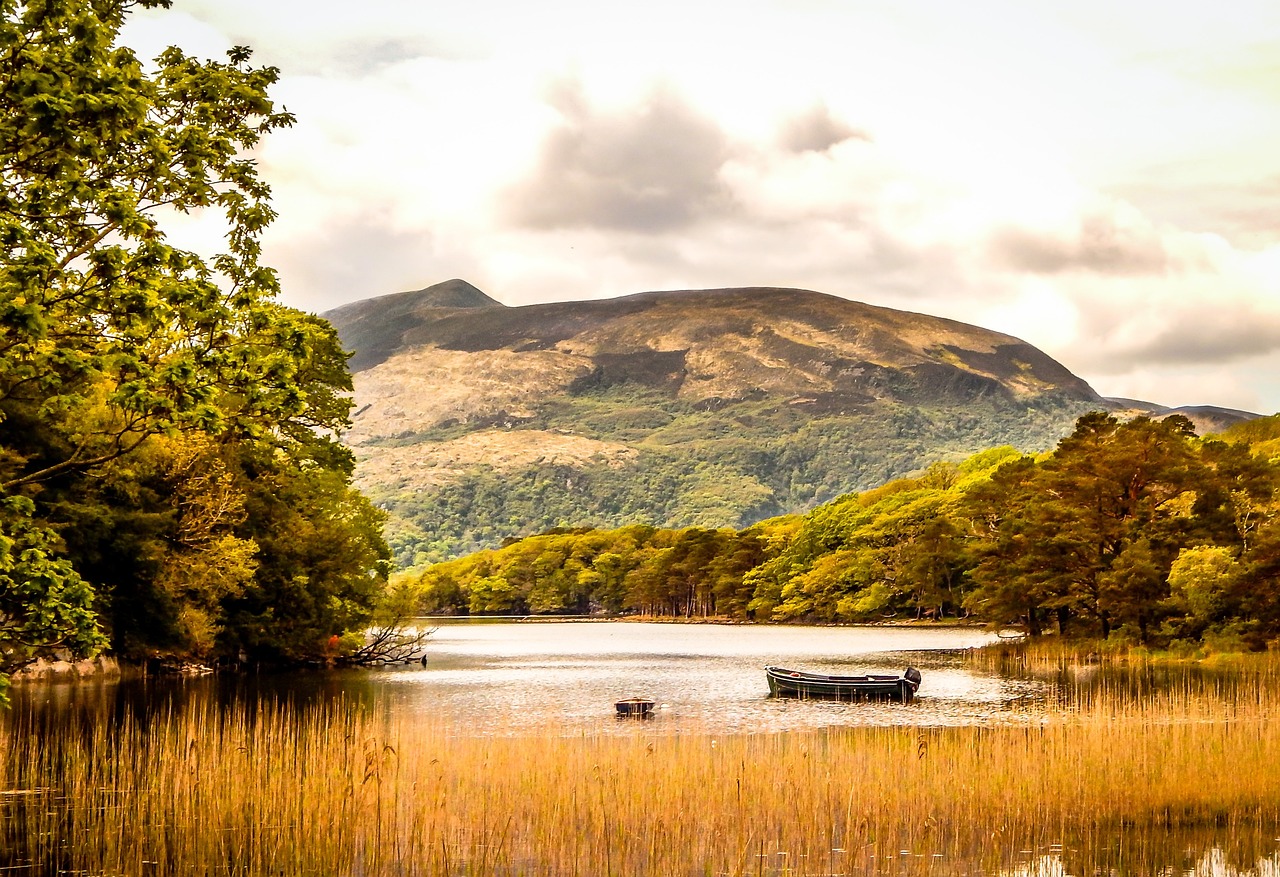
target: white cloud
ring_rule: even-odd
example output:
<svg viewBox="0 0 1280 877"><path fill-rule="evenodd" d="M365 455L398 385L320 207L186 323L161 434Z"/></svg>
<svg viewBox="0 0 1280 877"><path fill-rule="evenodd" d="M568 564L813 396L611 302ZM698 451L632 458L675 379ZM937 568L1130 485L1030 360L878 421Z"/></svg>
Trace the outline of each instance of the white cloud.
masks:
<svg viewBox="0 0 1280 877"><path fill-rule="evenodd" d="M592 227L628 232L654 233L687 227L706 216L733 209L718 175L728 155L725 137L718 127L692 110L676 95L661 87L642 102L616 113L599 113L588 105L577 86L570 82L555 92L555 103L563 119L544 140L534 174L507 193L507 213L517 225L533 229Z"/></svg>

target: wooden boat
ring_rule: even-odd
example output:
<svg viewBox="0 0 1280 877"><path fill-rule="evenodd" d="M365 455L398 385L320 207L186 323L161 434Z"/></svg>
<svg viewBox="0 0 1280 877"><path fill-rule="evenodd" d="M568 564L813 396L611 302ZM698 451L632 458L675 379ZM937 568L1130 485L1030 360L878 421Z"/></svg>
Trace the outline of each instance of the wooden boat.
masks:
<svg viewBox="0 0 1280 877"><path fill-rule="evenodd" d="M615 706L619 716L634 717L646 717L653 711L654 703L652 699L641 697L631 697L616 702Z"/></svg>
<svg viewBox="0 0 1280 877"><path fill-rule="evenodd" d="M921 673L910 666L901 675L873 674L845 676L822 674L769 666L765 668L771 696L816 699L859 700L879 699L911 703L921 680Z"/></svg>

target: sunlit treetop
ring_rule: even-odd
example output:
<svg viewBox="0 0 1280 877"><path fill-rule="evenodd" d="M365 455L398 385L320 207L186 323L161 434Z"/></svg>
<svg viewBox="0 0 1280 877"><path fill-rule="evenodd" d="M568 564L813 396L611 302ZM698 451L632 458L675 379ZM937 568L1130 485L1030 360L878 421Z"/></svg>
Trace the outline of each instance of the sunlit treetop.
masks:
<svg viewBox="0 0 1280 877"><path fill-rule="evenodd" d="M275 217L250 152L264 134L294 121L267 96L278 70L252 66L249 49L234 47L223 61L199 61L172 47L148 64L118 42L121 25L132 7L169 6L167 0L60 0L22 3L0 0L0 387L0 419L27 416L61 426L67 439L61 453L33 459L13 451L0 460L0 488L10 490L114 459L156 433L195 429L216 434L287 432L289 427L339 428L348 410L339 393L346 379L337 342L326 324L278 305L276 273L259 263L261 232ZM162 223L174 212L217 211L226 219L225 249L212 255L185 251L169 244Z"/></svg>

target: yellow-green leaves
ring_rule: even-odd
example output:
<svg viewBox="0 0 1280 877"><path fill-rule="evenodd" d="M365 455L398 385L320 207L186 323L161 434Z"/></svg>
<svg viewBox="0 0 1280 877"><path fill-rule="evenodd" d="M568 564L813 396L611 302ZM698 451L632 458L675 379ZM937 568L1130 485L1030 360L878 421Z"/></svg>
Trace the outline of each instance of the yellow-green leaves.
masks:
<svg viewBox="0 0 1280 877"><path fill-rule="evenodd" d="M170 47L150 75L116 39L131 4L127 0L31 2L8 4L0 21L0 348L0 411L21 405L74 418L91 388L107 388L106 403L121 411L121 419L97 435L85 434L62 454L33 456L28 467L0 469L0 488L12 491L71 470L82 471L125 452L148 435L184 429L269 433L306 414L310 425L341 426L346 411L311 412L299 369L287 360L313 341L297 340L298 331L323 334L324 328L297 320L272 300L279 287L274 273L258 264L259 235L274 217L254 162L244 156L267 131L292 123L267 94L279 74L274 68L250 66L250 51L237 46L224 61L200 61ZM157 218L161 209L220 211L227 226L227 252L201 255L169 246Z"/></svg>
<svg viewBox="0 0 1280 877"><path fill-rule="evenodd" d="M91 588L59 553L60 541L55 533L33 521L34 503L23 497L0 499L0 678L30 662L42 652L51 649L63 649L72 654L90 654L106 644L92 608L94 594Z"/></svg>

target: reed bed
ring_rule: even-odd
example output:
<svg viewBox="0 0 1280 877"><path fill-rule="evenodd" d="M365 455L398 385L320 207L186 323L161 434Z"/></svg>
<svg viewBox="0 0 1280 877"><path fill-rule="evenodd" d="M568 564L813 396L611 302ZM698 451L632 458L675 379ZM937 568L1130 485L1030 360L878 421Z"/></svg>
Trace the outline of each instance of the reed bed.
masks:
<svg viewBox="0 0 1280 877"><path fill-rule="evenodd" d="M1275 649L1258 653L1216 652L1188 647L1171 651L1155 651L1135 644L1117 640L1075 639L1047 636L1036 638L1023 637L1003 640L972 651L969 657L970 665L992 671L1020 671L1036 672L1070 670L1090 666L1124 666L1133 667L1174 666L1184 668L1192 666L1270 676L1273 680L1280 679L1280 652Z"/></svg>
<svg viewBox="0 0 1280 877"><path fill-rule="evenodd" d="M848 728L802 733L720 736L707 733L662 734L638 720L627 734L560 733L555 727L512 727L510 734L478 737L444 722L373 715L337 705L307 711L198 709L138 724L132 721L61 735L0 729L0 865L34 874L181 875L769 875L1040 873L1036 850L1079 859L1090 872L1105 855L1154 862L1168 853L1160 840L1198 831L1245 857L1266 849L1280 824L1280 718L1272 706L1276 692L1225 692L1189 684L1140 699L1105 692L1047 712L1031 725L953 728Z"/></svg>

